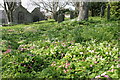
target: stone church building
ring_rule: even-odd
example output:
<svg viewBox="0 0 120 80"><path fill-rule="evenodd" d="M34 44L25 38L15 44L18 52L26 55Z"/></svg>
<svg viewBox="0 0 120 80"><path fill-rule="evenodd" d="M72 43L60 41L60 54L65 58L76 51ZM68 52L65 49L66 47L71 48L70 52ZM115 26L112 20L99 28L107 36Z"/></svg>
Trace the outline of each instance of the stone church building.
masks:
<svg viewBox="0 0 120 80"><path fill-rule="evenodd" d="M0 10L0 25L2 25L2 23L7 24L7 18L6 14L4 10Z"/></svg>
<svg viewBox="0 0 120 80"><path fill-rule="evenodd" d="M33 22L42 21L40 20L45 20L45 16L41 11L40 13L40 8L35 8L31 13L33 20Z"/></svg>
<svg viewBox="0 0 120 80"><path fill-rule="evenodd" d="M37 22L37 21L45 20L45 15L42 12L40 12L40 8L35 8L31 13L30 12L28 12L26 8L23 7L21 4L21 2L19 3L19 5L15 8L15 10L13 11L13 24L31 23L31 22ZM1 20L1 19L3 24L6 24L6 22L3 22L3 19L4 19L4 21L7 21L7 17L5 16L5 11L3 11L3 12L1 11L0 14L2 14L3 15L3 12L4 12L4 16L0 17ZM1 12L2 12L2 13Z"/></svg>
<svg viewBox="0 0 120 80"><path fill-rule="evenodd" d="M15 24L28 23L32 22L33 21L32 18L31 12L30 14L27 10L28 9L26 9L21 5L19 6L14 10L13 15L13 23Z"/></svg>

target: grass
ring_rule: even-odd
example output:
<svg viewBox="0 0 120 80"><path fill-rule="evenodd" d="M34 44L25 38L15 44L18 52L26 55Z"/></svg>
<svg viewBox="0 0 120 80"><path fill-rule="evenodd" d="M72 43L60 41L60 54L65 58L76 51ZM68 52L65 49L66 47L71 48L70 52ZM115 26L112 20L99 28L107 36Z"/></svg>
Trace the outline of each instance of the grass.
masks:
<svg viewBox="0 0 120 80"><path fill-rule="evenodd" d="M105 20L98 17L92 17L87 21L81 21L79 22L75 21L67 20L61 23L58 23L53 20L43 21L38 22L25 25L26 24L22 24L13 26L1 27L2 31L2 39L1 43L2 57L2 77L5 78L84 78L82 79L89 78L111 78L111 79L120 77L118 75L119 70L118 65L118 39L119 33L118 28L118 21L113 21L115 20L109 21Z"/></svg>

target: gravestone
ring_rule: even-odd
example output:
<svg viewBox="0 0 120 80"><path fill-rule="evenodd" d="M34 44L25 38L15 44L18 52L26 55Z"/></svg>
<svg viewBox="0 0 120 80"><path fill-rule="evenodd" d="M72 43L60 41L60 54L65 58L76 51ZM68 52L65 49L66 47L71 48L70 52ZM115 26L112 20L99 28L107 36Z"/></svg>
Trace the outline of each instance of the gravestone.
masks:
<svg viewBox="0 0 120 80"><path fill-rule="evenodd" d="M64 21L65 16L64 15L63 13L60 13L58 16L57 20L58 22L59 23L63 21Z"/></svg>
<svg viewBox="0 0 120 80"><path fill-rule="evenodd" d="M105 9L105 5L102 5L101 8L101 17L103 17L105 12L104 13Z"/></svg>

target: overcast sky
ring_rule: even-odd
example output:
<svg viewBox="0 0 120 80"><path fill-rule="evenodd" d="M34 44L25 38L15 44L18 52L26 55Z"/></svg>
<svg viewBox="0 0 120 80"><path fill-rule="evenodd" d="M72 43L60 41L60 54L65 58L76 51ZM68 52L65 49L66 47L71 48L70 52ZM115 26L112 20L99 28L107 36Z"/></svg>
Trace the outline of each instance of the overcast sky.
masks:
<svg viewBox="0 0 120 80"><path fill-rule="evenodd" d="M38 6L33 6L30 2L30 0L20 0L22 1L22 5L30 12L36 7ZM74 9L74 7L70 6L66 6L66 8L72 7L70 8ZM0 3L3 3L3 0L0 0ZM2 10L4 9L0 7L0 10Z"/></svg>

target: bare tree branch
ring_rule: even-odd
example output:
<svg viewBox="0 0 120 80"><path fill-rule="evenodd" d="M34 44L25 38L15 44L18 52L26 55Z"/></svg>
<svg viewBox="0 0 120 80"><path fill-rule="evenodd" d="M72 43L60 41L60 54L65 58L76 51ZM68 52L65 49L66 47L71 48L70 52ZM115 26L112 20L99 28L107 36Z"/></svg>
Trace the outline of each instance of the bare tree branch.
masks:
<svg viewBox="0 0 120 80"><path fill-rule="evenodd" d="M4 9L6 13L8 21L8 23L12 23L13 21L13 12L15 8L17 3L15 2L8 2L5 0L3 0L4 4Z"/></svg>
<svg viewBox="0 0 120 80"><path fill-rule="evenodd" d="M3 9L4 7L1 2L0 5Z"/></svg>
<svg viewBox="0 0 120 80"><path fill-rule="evenodd" d="M32 4L35 5L36 5L43 9L53 13L57 12L57 11L62 9L68 4L66 2L62 2L58 1L59 2L52 1L50 2L47 0L48 1L42 0L40 2L36 2L33 0L31 0Z"/></svg>

